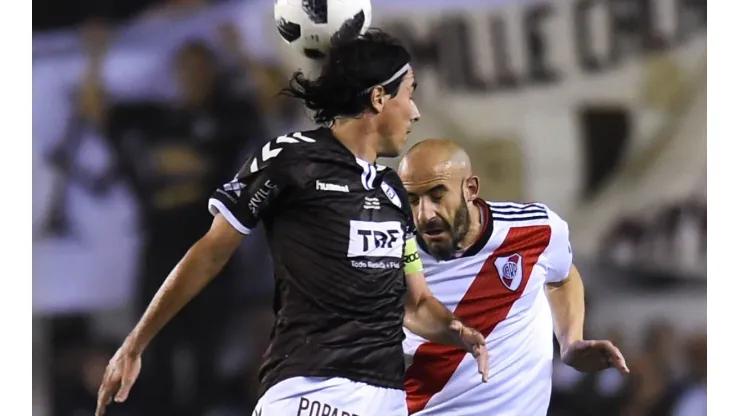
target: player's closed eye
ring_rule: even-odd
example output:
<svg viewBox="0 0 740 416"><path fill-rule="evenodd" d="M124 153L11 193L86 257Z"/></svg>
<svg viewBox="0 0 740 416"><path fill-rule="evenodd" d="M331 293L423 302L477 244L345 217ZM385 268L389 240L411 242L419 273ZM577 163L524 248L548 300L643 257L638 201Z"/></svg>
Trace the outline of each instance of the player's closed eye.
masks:
<svg viewBox="0 0 740 416"><path fill-rule="evenodd" d="M429 198L430 201L435 204L439 204L442 200L444 196L445 195L430 195ZM420 200L418 197L409 197L409 202L412 206L416 206L419 204Z"/></svg>
<svg viewBox="0 0 740 416"><path fill-rule="evenodd" d="M436 204L440 202L444 197L447 192L447 187L443 185L439 185L429 190L427 194L432 202Z"/></svg>

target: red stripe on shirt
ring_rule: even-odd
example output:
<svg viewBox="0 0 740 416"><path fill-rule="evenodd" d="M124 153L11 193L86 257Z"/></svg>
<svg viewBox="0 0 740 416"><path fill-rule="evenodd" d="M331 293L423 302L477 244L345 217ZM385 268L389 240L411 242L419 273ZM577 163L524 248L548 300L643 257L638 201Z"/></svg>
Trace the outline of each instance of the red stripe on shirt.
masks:
<svg viewBox="0 0 740 416"><path fill-rule="evenodd" d="M519 299L525 289L534 266L550 242L551 230L549 226L514 227L510 228L503 242L486 260L465 294L454 311L455 316L478 330L487 338L498 324L507 317L515 301ZM445 386L464 357L466 352L460 348L426 342L418 347L414 355L413 363L406 371L405 387L407 394L407 403L410 415L424 409L432 397ZM516 290L512 291L504 285L494 263L497 258L512 256L518 253L522 258L522 281Z"/></svg>

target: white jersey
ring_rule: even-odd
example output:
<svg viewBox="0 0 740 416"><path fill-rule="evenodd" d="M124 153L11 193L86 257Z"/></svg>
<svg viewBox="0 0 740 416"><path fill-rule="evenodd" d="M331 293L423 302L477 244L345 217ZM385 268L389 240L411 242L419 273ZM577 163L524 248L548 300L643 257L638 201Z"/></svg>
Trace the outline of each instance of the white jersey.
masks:
<svg viewBox="0 0 740 416"><path fill-rule="evenodd" d="M251 416L281 416L285 415L306 416L364 416L369 415L396 416L408 416L407 409L404 399L405 395L403 390L376 386L339 377L290 377L279 382L268 389L259 400Z"/></svg>
<svg viewBox="0 0 740 416"><path fill-rule="evenodd" d="M407 330L404 350L408 361L405 386L410 414L431 415L546 416L550 398L553 350L553 331L552 316L544 289L544 283L561 281L567 277L572 260L567 223L543 204L494 203L478 200L483 220L481 234L477 242L457 258L449 261L438 261L420 249L426 279L433 295L463 321L479 330L486 339L490 360L489 383L482 384L475 359L461 349L431 343Z"/></svg>

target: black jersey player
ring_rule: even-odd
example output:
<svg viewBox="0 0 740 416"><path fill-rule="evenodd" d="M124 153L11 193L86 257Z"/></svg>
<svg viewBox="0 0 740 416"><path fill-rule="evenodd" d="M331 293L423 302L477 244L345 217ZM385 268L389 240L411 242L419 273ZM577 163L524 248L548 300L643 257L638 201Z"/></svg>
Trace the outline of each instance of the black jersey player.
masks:
<svg viewBox="0 0 740 416"><path fill-rule="evenodd" d="M322 128L275 137L246 161L233 180L216 190L208 203L215 220L209 232L188 251L158 292L146 312L109 364L99 392L97 415L102 413L111 400L124 401L140 370L140 355L159 329L218 273L241 241L261 221L265 227L274 262L276 291L275 302L276 321L260 373L261 397L254 414L273 415L405 415L403 325L429 340L461 346L477 357L484 382L487 377L488 357L481 333L463 325L428 292L416 249L412 213L397 173L376 163L378 157L399 155L412 124L420 116L412 97L415 84L408 51L389 36L374 30L360 38L333 47L316 81L296 72L286 93L302 100Z"/></svg>

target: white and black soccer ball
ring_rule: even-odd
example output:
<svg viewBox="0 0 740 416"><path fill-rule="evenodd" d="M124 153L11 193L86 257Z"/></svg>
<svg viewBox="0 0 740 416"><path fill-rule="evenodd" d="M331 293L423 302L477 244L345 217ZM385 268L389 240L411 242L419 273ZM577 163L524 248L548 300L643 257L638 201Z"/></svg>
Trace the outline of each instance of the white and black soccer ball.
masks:
<svg viewBox="0 0 740 416"><path fill-rule="evenodd" d="M278 31L282 39L303 55L310 59L320 59L324 57L326 52L332 43L344 39L351 39L364 33L370 26L372 14L371 0L275 0L274 7L274 16Z"/></svg>

